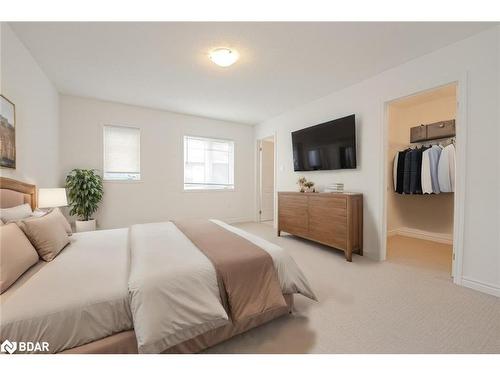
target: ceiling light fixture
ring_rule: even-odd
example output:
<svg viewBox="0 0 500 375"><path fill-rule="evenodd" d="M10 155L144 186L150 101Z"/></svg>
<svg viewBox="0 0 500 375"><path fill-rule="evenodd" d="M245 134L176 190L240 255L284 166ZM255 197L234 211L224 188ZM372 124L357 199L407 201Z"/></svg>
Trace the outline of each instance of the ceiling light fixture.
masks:
<svg viewBox="0 0 500 375"><path fill-rule="evenodd" d="M218 48L211 51L209 55L210 60L219 66L223 67L227 67L235 63L239 59L239 55L236 50L232 50L228 48Z"/></svg>

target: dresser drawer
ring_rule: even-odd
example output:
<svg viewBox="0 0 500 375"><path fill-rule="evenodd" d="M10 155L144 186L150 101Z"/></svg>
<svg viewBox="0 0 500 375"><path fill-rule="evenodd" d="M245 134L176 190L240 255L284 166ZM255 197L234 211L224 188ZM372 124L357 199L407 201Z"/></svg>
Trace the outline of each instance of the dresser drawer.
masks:
<svg viewBox="0 0 500 375"><path fill-rule="evenodd" d="M309 204L308 212L309 220L309 237L313 238L322 243L341 249L345 249L347 244L347 214L346 199L342 197L337 198L309 197Z"/></svg>
<svg viewBox="0 0 500 375"><path fill-rule="evenodd" d="M314 196L309 196L309 207L314 207L323 208L329 210L337 210L337 212L345 212L347 208L347 201L345 197L336 197Z"/></svg>
<svg viewBox="0 0 500 375"><path fill-rule="evenodd" d="M296 216L280 215L279 218L279 225L280 229L291 234L302 236L308 236L308 219L307 215Z"/></svg>
<svg viewBox="0 0 500 375"><path fill-rule="evenodd" d="M308 197L304 195L299 195L279 194L278 198L279 204L279 208L281 209L283 208L288 209L286 208L294 209L307 208L308 204Z"/></svg>
<svg viewBox="0 0 500 375"><path fill-rule="evenodd" d="M289 233L305 236L308 231L308 198L304 195L295 194L297 195L280 194L278 198L278 204L279 202L278 211L279 223L280 229Z"/></svg>
<svg viewBox="0 0 500 375"><path fill-rule="evenodd" d="M322 218L326 222L345 223L347 215L347 204L346 199L341 197L337 198L309 197L308 213L311 218Z"/></svg>

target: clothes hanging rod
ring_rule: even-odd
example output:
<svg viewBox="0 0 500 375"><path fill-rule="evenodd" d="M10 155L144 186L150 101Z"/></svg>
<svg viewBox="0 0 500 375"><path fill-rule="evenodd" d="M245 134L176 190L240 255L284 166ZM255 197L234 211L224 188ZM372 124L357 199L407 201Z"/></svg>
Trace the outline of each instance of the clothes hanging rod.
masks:
<svg viewBox="0 0 500 375"><path fill-rule="evenodd" d="M456 140L456 137L454 136L451 137L445 137L437 139L427 140L412 142L410 142L410 145L420 145L424 146L429 145L439 144L445 141L451 141L449 142L455 144Z"/></svg>

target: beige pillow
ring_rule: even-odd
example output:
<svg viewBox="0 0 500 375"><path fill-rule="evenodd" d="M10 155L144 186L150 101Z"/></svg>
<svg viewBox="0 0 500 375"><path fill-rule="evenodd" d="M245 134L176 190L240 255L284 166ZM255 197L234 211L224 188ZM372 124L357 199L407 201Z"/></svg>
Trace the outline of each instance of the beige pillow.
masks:
<svg viewBox="0 0 500 375"><path fill-rule="evenodd" d="M48 262L54 259L59 253L69 242L69 238L64 224L61 219L62 214L57 210L53 210L43 217L37 218L32 218L21 221L20 225L42 259Z"/></svg>
<svg viewBox="0 0 500 375"><path fill-rule="evenodd" d="M39 258L35 249L25 235L16 224L13 223L0 226L0 294L6 290L26 271L32 266L38 262Z"/></svg>
<svg viewBox="0 0 500 375"><path fill-rule="evenodd" d="M65 217L62 213L58 207L54 208L46 215L52 214L57 215L59 219L63 225L65 230L69 237L70 236L72 235L72 231L71 226Z"/></svg>

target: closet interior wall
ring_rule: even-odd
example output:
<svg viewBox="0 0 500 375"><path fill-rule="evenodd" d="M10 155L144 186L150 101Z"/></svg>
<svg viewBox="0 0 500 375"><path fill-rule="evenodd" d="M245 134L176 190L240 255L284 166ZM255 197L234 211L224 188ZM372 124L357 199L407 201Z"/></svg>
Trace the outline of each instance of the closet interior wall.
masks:
<svg viewBox="0 0 500 375"><path fill-rule="evenodd" d="M456 118L456 85L451 85L441 88L399 100L390 104L388 108L389 134L387 187L388 191L387 210L387 223L388 235L396 234L400 231L412 230L438 234L442 238L449 238L450 244L453 237L453 221L454 193L415 195L401 195L393 191L393 163L394 157L398 151L406 149L410 146L410 128L422 124L427 124Z"/></svg>

